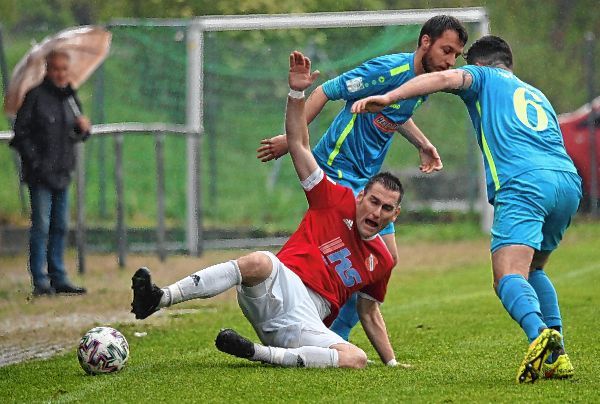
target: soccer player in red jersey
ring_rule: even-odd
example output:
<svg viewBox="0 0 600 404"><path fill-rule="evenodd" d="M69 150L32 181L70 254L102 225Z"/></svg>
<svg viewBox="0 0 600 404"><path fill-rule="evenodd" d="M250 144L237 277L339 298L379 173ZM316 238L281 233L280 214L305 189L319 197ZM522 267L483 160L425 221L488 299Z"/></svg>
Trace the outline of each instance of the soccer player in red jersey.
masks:
<svg viewBox="0 0 600 404"><path fill-rule="evenodd" d="M403 192L400 180L388 173L381 173L372 178L363 190L355 197L351 189L336 184L325 175L311 152L305 114L304 90L312 84L318 75L318 71L311 72L310 60L298 51L291 53L289 77L290 93L287 100L286 127L289 150L297 173L307 197L309 208L298 228L277 255L264 251L255 252L238 259L208 267L162 289L153 284L148 268L140 268L132 278L133 299L132 311L139 320L145 318L161 308L195 298L209 298L236 286L240 308L253 326L262 344L254 343L230 329L222 330L217 336L216 345L219 350L241 358L289 367L337 367L364 368L368 358L362 349L346 341L328 328L342 305L355 292L359 292L358 313L365 332L384 363L390 366L398 365L378 306L384 299L394 260L378 233L398 216Z"/></svg>

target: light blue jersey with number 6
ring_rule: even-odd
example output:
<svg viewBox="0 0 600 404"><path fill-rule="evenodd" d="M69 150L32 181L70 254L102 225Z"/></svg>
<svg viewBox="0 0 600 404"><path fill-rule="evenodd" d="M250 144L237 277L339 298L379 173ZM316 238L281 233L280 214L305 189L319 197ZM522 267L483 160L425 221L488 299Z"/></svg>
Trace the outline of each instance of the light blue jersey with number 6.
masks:
<svg viewBox="0 0 600 404"><path fill-rule="evenodd" d="M540 90L522 81L511 72L504 69L494 67L469 65L459 68L468 71L473 79L469 89L455 91L465 102L477 135L477 140L484 156L488 196L488 200L493 203L496 192L512 178L531 170L544 169L577 173L575 166L566 152L556 113L548 100Z"/></svg>

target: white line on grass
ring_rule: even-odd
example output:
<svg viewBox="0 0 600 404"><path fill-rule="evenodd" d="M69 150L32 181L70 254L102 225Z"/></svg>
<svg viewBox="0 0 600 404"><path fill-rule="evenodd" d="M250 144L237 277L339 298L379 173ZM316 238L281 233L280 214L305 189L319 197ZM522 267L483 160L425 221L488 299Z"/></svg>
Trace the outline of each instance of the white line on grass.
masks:
<svg viewBox="0 0 600 404"><path fill-rule="evenodd" d="M408 303L402 303L394 306L394 310L407 310L419 307L436 306L468 300L488 296L493 296L494 293L490 287L476 292L440 297L428 297L422 300L412 301ZM552 277L551 269L549 275L553 281L561 281L581 276L600 269L600 263L593 263L593 264L579 268L581 269L565 272Z"/></svg>
<svg viewBox="0 0 600 404"><path fill-rule="evenodd" d="M569 270L566 272L556 276L557 277L552 277L559 280L572 278L595 271L600 270L600 263L595 263L590 265L589 265L576 270Z"/></svg>

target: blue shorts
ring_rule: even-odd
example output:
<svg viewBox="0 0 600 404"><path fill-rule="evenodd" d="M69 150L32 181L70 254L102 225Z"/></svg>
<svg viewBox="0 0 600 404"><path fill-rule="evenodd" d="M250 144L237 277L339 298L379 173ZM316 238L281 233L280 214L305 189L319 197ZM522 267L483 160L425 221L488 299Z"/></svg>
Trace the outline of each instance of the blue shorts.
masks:
<svg viewBox="0 0 600 404"><path fill-rule="evenodd" d="M540 169L527 172L512 179L496 193L494 205L494 220L492 228L491 253L506 245L526 245L540 251L553 251L558 245L578 208L582 195L580 178L576 173Z"/></svg>
<svg viewBox="0 0 600 404"><path fill-rule="evenodd" d="M360 179L356 179L349 177L344 173L343 178L339 178L339 176L332 176L331 172L325 171L325 173L337 183L352 189L354 194L357 195L364 187L367 184L368 180ZM395 229L394 224L395 223L391 222L378 233L382 236L388 234L395 234Z"/></svg>

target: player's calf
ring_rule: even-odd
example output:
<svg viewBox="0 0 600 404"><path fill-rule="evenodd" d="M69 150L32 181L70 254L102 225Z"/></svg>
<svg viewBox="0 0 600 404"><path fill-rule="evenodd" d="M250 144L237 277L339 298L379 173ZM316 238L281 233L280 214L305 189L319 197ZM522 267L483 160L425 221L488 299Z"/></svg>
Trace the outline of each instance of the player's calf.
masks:
<svg viewBox="0 0 600 404"><path fill-rule="evenodd" d="M232 329L225 329L220 331L215 341L215 346L221 351L240 358L267 363L284 367L304 367L315 368L338 367L339 363L338 351L334 349L312 346L304 346L296 348L287 348L267 346L255 343L242 336ZM356 366L346 366L349 367L358 367Z"/></svg>

